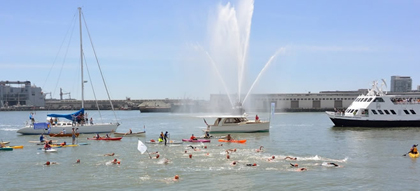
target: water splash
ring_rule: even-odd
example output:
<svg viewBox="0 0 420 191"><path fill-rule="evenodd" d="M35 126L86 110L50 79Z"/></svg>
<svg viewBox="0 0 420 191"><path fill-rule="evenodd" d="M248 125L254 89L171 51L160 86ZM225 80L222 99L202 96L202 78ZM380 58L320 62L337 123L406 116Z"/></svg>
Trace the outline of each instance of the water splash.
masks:
<svg viewBox="0 0 420 191"><path fill-rule="evenodd" d="M259 80L261 76L272 62L276 56L280 53L285 51L285 48L283 47L281 48L275 52L276 53L272 56L270 58L258 75L257 77L254 81L244 98L243 101L244 102L245 102L248 96L254 87L255 85Z"/></svg>

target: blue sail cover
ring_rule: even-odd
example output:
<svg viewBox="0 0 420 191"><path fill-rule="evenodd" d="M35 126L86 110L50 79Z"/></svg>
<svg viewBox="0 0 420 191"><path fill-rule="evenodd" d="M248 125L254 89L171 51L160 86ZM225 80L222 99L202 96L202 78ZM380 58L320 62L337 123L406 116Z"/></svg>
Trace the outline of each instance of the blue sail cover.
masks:
<svg viewBox="0 0 420 191"><path fill-rule="evenodd" d="M65 118L69 120L73 120L73 117L72 116L76 117L77 116L81 114L84 114L84 108L80 109L79 111L69 114L49 114L46 116L50 117Z"/></svg>
<svg viewBox="0 0 420 191"><path fill-rule="evenodd" d="M33 126L34 124L34 129L48 129L49 125L49 123L45 122L41 122L39 123L34 123Z"/></svg>

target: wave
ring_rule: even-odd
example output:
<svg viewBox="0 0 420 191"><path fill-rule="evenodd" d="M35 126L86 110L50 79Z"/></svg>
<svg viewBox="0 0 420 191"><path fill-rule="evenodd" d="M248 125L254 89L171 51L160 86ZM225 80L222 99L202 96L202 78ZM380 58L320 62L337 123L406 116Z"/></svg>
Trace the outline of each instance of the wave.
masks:
<svg viewBox="0 0 420 191"><path fill-rule="evenodd" d="M16 131L20 129L16 128L1 128L0 130L5 131Z"/></svg>

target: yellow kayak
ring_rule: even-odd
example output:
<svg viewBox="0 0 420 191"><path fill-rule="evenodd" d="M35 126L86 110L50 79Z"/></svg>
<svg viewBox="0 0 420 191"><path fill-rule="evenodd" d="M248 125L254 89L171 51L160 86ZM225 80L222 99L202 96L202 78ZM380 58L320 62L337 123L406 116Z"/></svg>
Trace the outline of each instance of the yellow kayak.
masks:
<svg viewBox="0 0 420 191"><path fill-rule="evenodd" d="M19 149L23 149L24 146L22 145L18 146L7 146L4 148L8 148Z"/></svg>
<svg viewBox="0 0 420 191"><path fill-rule="evenodd" d="M416 153L418 154L409 153L408 155L412 158L418 158L419 156L419 152Z"/></svg>

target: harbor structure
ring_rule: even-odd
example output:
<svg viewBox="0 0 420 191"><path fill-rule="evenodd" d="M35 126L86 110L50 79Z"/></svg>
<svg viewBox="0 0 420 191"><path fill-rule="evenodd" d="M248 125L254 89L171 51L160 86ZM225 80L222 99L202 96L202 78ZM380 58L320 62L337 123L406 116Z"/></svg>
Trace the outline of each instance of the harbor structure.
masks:
<svg viewBox="0 0 420 191"><path fill-rule="evenodd" d="M45 107L45 96L43 93L41 88L34 85L31 85L31 81L0 81L0 108L8 109L14 108L18 110L21 109L37 107Z"/></svg>

